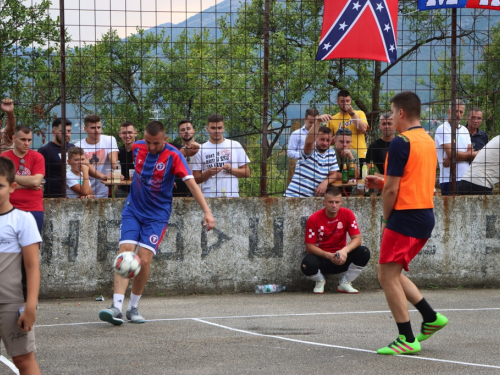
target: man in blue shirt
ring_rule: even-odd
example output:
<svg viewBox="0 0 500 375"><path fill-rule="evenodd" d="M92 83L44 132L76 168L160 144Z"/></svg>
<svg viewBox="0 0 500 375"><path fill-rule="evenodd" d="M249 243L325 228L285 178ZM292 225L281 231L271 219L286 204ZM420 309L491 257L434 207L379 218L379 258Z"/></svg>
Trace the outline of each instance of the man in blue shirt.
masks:
<svg viewBox="0 0 500 375"><path fill-rule="evenodd" d="M213 217L202 193L195 181L184 157L177 149L168 143L163 124L157 121L152 121L145 127L144 140L136 142L132 149L134 159L135 171L130 191L123 210L120 230L119 253L126 252L134 252L139 245L138 255L141 260L141 270L133 279L130 300L126 313L126 318L134 323L144 323L145 319L139 314L137 306L149 276L151 259L156 253L167 227L171 212L173 187L176 174L184 180L192 195L204 213L203 226L208 230L213 229L215 224ZM122 312L124 296L129 280L115 274L113 302L111 308L99 311L99 318L114 325L120 325L124 322Z"/></svg>

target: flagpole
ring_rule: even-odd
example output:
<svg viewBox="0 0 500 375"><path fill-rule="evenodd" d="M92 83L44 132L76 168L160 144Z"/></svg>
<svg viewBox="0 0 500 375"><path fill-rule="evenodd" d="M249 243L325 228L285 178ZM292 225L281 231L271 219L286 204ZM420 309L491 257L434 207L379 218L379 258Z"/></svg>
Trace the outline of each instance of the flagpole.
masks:
<svg viewBox="0 0 500 375"><path fill-rule="evenodd" d="M452 7L452 22L451 26L452 30L451 47L451 104L450 108L451 142L452 140L451 149L451 155L450 176L451 182L450 191L453 195L457 193L456 176L456 162L457 164L456 155L456 124L457 120L456 115L456 92L457 88L456 83L457 76L456 67L456 57L457 49L456 51L457 37L457 9Z"/></svg>
<svg viewBox="0 0 500 375"><path fill-rule="evenodd" d="M268 110L269 72L269 14L270 10L269 3L270 0L265 0L265 6L264 13L265 17L264 34L264 65L263 88L263 117L262 140L261 172L260 187L260 197L267 197L267 162L268 146L267 142L268 116Z"/></svg>

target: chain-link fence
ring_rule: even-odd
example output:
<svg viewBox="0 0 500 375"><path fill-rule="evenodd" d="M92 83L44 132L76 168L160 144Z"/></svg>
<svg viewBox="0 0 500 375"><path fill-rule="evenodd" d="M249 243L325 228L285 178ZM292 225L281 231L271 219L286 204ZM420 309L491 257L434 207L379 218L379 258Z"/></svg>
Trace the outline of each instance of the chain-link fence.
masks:
<svg viewBox="0 0 500 375"><path fill-rule="evenodd" d="M233 171L217 171L214 183L202 182L206 195L231 196L239 189L239 196L284 195L296 165L288 153L291 132L303 127L307 108L334 115L341 111L336 98L340 90L348 90L355 110L364 112L368 128L352 146L362 160L370 144L385 136L379 125L379 116L390 109L389 99L396 93L405 90L415 91L422 99L422 124L431 135L447 119L452 87L451 54L452 39L450 10L418 11L416 1L399 1L397 61L393 64L357 59L315 60L321 32L323 1L224 0L218 1L102 0L98 2L81 0L39 1L1 0L0 5L0 96L13 98L17 123L28 125L35 135L32 147L37 149L51 142L65 149L74 144L81 146L96 171L89 172L102 179L115 169L119 156L125 181L129 180L131 138L142 139L146 124L155 120L164 123L169 138L185 155L192 170L200 169L199 182L208 168L223 168L229 157ZM465 103L461 124L487 133L488 141L499 134L500 46L500 12L482 9L459 9L457 31L457 97ZM219 113L223 119L223 137L233 144L201 149L204 153L190 154L193 141L202 144L216 139L208 126L208 117ZM61 185L61 161L52 158L53 147L46 151L46 184ZM99 180L102 196L126 194L128 187L125 183L113 181L111 191ZM63 126L52 127L54 118L61 117L62 113L71 123L67 144L61 134ZM195 131L180 132L179 121L187 118ZM91 114L98 115L103 134L95 123L83 120ZM497 157L496 174L489 179L493 184L500 174ZM2 111L3 127L7 124L8 112ZM55 193L46 192L46 196L61 196L57 187ZM120 158L117 147L125 147Z"/></svg>

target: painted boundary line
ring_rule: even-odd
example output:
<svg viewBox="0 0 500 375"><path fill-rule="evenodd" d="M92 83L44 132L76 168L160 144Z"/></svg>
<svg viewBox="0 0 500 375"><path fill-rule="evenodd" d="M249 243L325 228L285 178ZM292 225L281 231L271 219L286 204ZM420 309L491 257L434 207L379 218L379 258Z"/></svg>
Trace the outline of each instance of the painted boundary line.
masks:
<svg viewBox="0 0 500 375"><path fill-rule="evenodd" d="M365 311L343 312L317 313L300 313L278 314L248 315L203 317L183 318L147 319L147 322L178 321L186 321L200 319L214 319L218 320L223 319L243 319L258 318L281 317L319 316L342 315L365 314L376 314L391 313L389 309L385 311ZM68 326L88 325L99 324L108 324L110 323L99 321L94 322L64 323L40 325L36 325L35 328L46 328ZM500 308L465 308L463 309L435 309L439 312L448 312L479 311L500 311ZM416 310L409 310L409 312L419 312Z"/></svg>
<svg viewBox="0 0 500 375"><path fill-rule="evenodd" d="M19 372L16 366L5 357L2 355L0 355L0 362L4 363L4 364L12 370L14 374L19 375Z"/></svg>
<svg viewBox="0 0 500 375"><path fill-rule="evenodd" d="M234 328L227 326L222 325L197 318L193 318L192 320L202 323L229 330L237 332L256 336L276 339L298 343L311 345L316 346L335 348L368 353L373 354L377 354L375 351L363 349L327 344L313 342L300 340L279 336L262 334L258 333ZM456 361L440 359L410 355L400 355L395 357L401 358L416 359L430 361L453 364L469 366L489 368L500 369L500 366L496 366L490 365L473 363Z"/></svg>

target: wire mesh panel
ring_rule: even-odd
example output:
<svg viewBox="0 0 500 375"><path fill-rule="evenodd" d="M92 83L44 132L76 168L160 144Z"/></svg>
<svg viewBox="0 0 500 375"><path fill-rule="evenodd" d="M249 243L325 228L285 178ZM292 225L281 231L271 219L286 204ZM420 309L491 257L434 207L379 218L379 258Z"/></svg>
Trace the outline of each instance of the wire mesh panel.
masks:
<svg viewBox="0 0 500 375"><path fill-rule="evenodd" d="M127 196L134 169L131 152L132 143L143 138L146 125L153 120L164 124L169 141L183 154L205 195L221 197L284 195L303 157L301 148L309 128L308 120L319 114L340 115L341 119L328 122L334 149L337 129L351 126L351 144L338 145L336 157L342 169L347 147L355 152L357 177L361 177L363 163L373 162L383 174L383 159L396 129L389 124L390 98L397 92L408 90L416 92L422 100L421 123L433 138L438 128L444 145L457 143L458 181L464 176L470 183L491 189L498 183L500 172L497 147L493 143L481 154L484 145L500 133L498 120L500 84L499 62L500 40L499 12L485 9L459 9L457 26L457 120L463 127L463 139L450 139L449 128L439 127L448 120L451 96L451 11L446 9L418 12L416 1L399 1L397 59L395 63L356 59L315 60L320 38L324 6L323 1L229 0L187 0L183 1L137 0L66 1L2 0L0 4L0 98L13 98L16 123L28 125L34 134L32 149L41 151L45 159L45 197L59 197L64 195L60 187L63 172L61 155L74 145L82 149L90 167L81 169L77 149L66 168L71 177L66 184L68 196ZM2 151L12 146L12 122L7 121L12 112L6 106L2 112ZM354 119L339 106L338 93L347 89L352 100ZM451 161L444 146L437 172L437 192L446 176L441 173ZM65 30L65 81L62 85L60 26ZM190 194L179 178L174 189L176 197ZM89 175L92 191L80 187L84 172ZM61 116L61 103L66 107L66 126L53 121ZM61 5L64 5L64 22L61 26ZM309 108L317 110L312 116L305 113ZM472 150L468 149L467 133Z"/></svg>

